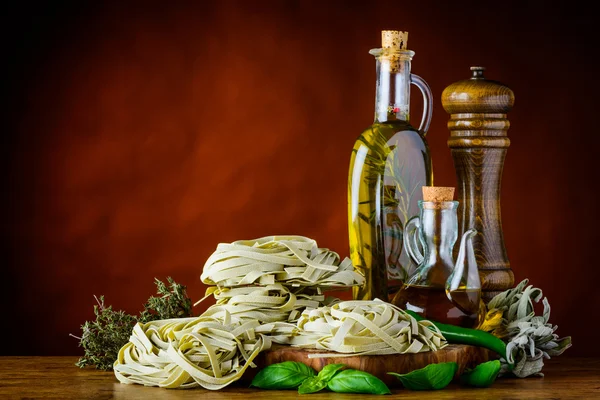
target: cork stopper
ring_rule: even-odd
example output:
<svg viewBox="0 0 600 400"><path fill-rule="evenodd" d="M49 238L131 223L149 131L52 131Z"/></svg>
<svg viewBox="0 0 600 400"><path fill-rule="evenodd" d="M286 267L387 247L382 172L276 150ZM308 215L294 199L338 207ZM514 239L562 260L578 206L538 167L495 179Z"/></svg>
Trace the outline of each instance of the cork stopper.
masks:
<svg viewBox="0 0 600 400"><path fill-rule="evenodd" d="M393 30L383 30L381 34L382 36L382 48L385 49L406 50L407 46L408 32Z"/></svg>
<svg viewBox="0 0 600 400"><path fill-rule="evenodd" d="M423 200L427 202L448 202L453 201L454 193L454 187L448 187L426 186L422 187L423 196Z"/></svg>
<svg viewBox="0 0 600 400"><path fill-rule="evenodd" d="M408 59L409 61L414 53L407 49L408 32L393 30L383 30L381 33L381 37L382 47L379 49L373 49L369 52L378 57L383 71L388 71L391 73L397 73L402 71L402 61Z"/></svg>

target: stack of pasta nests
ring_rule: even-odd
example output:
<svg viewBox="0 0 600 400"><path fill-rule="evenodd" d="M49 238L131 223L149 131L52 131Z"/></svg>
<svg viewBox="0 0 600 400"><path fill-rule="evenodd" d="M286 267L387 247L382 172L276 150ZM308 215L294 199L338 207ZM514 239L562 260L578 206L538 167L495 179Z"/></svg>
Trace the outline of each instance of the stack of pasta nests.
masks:
<svg viewBox="0 0 600 400"><path fill-rule="evenodd" d="M403 311L383 300L363 301L344 301L323 295L325 291L352 287L364 283L364 277L356 271L348 257L341 260L338 254L326 248L319 248L315 240L301 236L270 236L262 238L219 244L215 252L206 260L201 276L202 282L211 286L207 291L207 296L213 296L216 302L199 317L165 320L136 325L130 340L120 351L114 366L115 375L121 382L172 388L189 388L197 386L217 390L241 378L246 369L256 365L252 362L260 352L271 348L272 343L326 350L321 354L313 354L314 357L366 354L385 354L427 351L442 348L447 344L438 329L427 321L418 322Z"/></svg>

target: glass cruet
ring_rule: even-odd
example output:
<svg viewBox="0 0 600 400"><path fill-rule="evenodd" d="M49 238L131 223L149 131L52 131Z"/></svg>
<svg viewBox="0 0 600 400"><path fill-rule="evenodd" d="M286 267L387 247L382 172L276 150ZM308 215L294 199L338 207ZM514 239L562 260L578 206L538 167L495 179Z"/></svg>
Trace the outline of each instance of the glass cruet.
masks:
<svg viewBox="0 0 600 400"><path fill-rule="evenodd" d="M457 209L459 202L445 199L429 201L423 200L419 202L420 213L406 224L404 234L404 242L409 254L418 264L417 272L404 283L393 299L391 303L418 313L424 317L435 321L472 328L479 324L486 309L481 298L481 283L471 240L478 232L472 228L468 230L462 235L457 260L453 261L453 249L458 237Z"/></svg>

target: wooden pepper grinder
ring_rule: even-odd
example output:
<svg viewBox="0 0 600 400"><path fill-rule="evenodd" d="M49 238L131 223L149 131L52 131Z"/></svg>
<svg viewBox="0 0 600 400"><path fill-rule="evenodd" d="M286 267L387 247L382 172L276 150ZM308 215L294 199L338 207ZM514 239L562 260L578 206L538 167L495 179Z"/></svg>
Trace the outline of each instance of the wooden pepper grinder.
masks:
<svg viewBox="0 0 600 400"><path fill-rule="evenodd" d="M459 236L472 227L479 233L472 239L482 284L482 298L486 304L496 294L513 287L514 279L505 247L502 230L500 207L500 190L501 178L506 151L510 144L507 132L510 125L506 115L514 103L514 95L511 89L501 83L485 79L483 75L485 68L476 66L470 68L472 72L472 78L453 83L444 89L441 101L446 112L450 114L448 125L451 134L448 143L453 159L457 177L457 199L460 203L458 211Z"/></svg>

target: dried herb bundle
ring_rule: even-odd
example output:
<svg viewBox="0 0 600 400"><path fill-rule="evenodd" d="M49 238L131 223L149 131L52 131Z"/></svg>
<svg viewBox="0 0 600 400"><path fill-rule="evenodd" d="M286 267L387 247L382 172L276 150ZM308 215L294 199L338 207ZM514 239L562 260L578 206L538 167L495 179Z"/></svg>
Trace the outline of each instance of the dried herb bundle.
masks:
<svg viewBox="0 0 600 400"><path fill-rule="evenodd" d="M140 314L138 321L144 323L161 319L192 317L192 304L191 300L187 295L185 286L178 284L170 277L167 277L169 286L155 278L155 283L157 286L157 294L160 296L154 296L150 297L144 306L145 308Z"/></svg>
<svg viewBox="0 0 600 400"><path fill-rule="evenodd" d="M112 369L112 365L117 358L118 352L122 346L129 340L133 327L136 322L136 318L122 311L114 311L111 306L106 307L104 304L104 296L95 299L99 304L94 305L95 321L87 321L81 326L82 334L79 345L85 349L85 355L76 362L76 365L83 368L89 365L95 365L97 369L106 370Z"/></svg>
<svg viewBox="0 0 600 400"><path fill-rule="evenodd" d="M112 370L114 362L116 361L119 350L129 341L134 325L138 322L142 323L162 319L190 317L192 313L192 300L187 296L186 287L175 282L172 278L168 277L168 286L160 280L155 278L155 283L157 287L157 296L151 296L144 305L144 309L138 317L128 314L121 310L117 311L113 310L111 306L104 306L104 296L95 297L98 304L94 306L94 313L96 317L94 321L87 321L81 326L82 332L81 337L70 335L80 340L79 346L84 348L84 355L75 364L82 368L92 365L101 370Z"/></svg>

